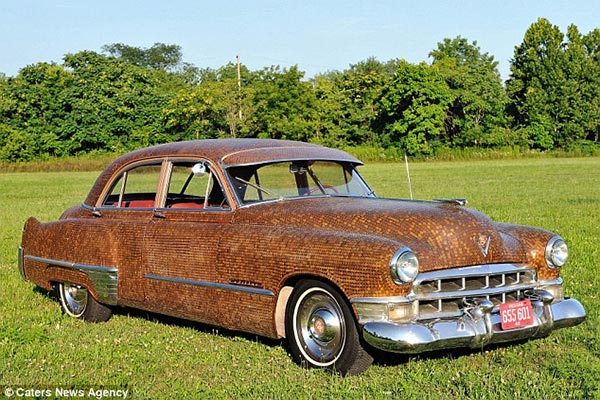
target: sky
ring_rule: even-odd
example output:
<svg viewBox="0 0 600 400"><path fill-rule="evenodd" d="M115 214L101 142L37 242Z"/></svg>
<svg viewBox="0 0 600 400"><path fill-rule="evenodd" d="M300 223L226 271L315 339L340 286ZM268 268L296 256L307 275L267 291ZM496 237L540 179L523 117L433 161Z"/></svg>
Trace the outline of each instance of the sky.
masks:
<svg viewBox="0 0 600 400"><path fill-rule="evenodd" d="M491 1L482 0L418 1L390 0L251 0L194 1L190 0L3 0L0 4L0 73L14 77L22 67L40 62L61 63L65 54L88 50L102 52L102 45L117 43L146 48L156 43L181 45L184 61L201 68L218 68L236 60L238 54L242 63L253 71L276 65L286 68L296 65L308 77L334 70L342 71L372 56L383 62L394 59L404 59L412 63L432 62L428 55L445 38L464 37L470 42L476 41L482 52L495 56L502 79L508 78L514 47L520 44L528 27L540 17L547 19L565 33L568 25L575 24L583 35L600 26L600 0L545 1L535 0L513 0Z"/></svg>

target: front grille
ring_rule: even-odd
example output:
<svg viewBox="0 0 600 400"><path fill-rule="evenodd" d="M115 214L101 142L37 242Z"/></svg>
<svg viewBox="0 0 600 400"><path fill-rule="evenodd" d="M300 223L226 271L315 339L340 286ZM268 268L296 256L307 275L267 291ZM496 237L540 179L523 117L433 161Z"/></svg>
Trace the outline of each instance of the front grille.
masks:
<svg viewBox="0 0 600 400"><path fill-rule="evenodd" d="M485 298L489 300L496 306L503 303L520 299L524 291L535 287L537 282L535 270L525 267L521 267L510 264L494 264L421 273L414 282L414 290L419 306L419 319L426 319L441 318L461 315L464 301L468 298Z"/></svg>

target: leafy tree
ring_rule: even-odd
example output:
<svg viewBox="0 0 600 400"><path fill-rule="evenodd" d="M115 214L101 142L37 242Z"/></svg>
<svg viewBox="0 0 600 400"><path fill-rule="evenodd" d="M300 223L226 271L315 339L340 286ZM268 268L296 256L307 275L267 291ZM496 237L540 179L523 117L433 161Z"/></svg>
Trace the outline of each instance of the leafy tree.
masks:
<svg viewBox="0 0 600 400"><path fill-rule="evenodd" d="M381 140L377 135L381 127L377 125L381 113L382 113L380 100L385 87L391 82L393 73L388 72L385 65L373 58L368 59L351 66L349 70L343 72L338 78L336 83L342 94L340 100L345 111L345 139L347 143L352 145L363 144L376 144Z"/></svg>
<svg viewBox="0 0 600 400"><path fill-rule="evenodd" d="M215 100L215 94L219 92L219 82L211 82L191 88L185 88L179 91L176 97L169 102L163 110L163 123L167 132L172 140L182 140L216 138L220 135L217 133L223 129L223 124L218 117L217 113L214 108Z"/></svg>
<svg viewBox="0 0 600 400"><path fill-rule="evenodd" d="M34 153L35 145L34 141L30 134L22 130L17 130L0 122L0 160L12 162L23 161L28 161L34 159L35 155Z"/></svg>
<svg viewBox="0 0 600 400"><path fill-rule="evenodd" d="M255 112L249 117L250 128L253 132L257 133L259 137L308 141L313 135L316 129L315 125L316 115L315 107L316 99L315 94L310 83L302 80L304 74L296 66L282 70L278 67L266 68L258 72L251 84L253 91L253 97L252 101Z"/></svg>
<svg viewBox="0 0 600 400"><path fill-rule="evenodd" d="M561 66L564 62L562 49L564 36L557 26L551 25L547 19L539 19L536 23L532 24L526 32L524 38L523 43L515 48L514 59L511 65L511 75L507 83L508 94L511 99L510 112L516 123L516 128L524 129L532 145L546 150L554 146L555 138L551 131L556 129L556 122L552 116L552 102L557 100L556 86L554 81L563 86L565 79Z"/></svg>
<svg viewBox="0 0 600 400"><path fill-rule="evenodd" d="M182 59L182 51L180 46L176 45L169 45L161 43L155 43L151 48L144 48L132 46L121 43L115 43L102 46L102 50L112 57L117 58L129 63L145 68L150 68L160 70L170 71L183 66Z"/></svg>
<svg viewBox="0 0 600 400"><path fill-rule="evenodd" d="M28 144L26 160L36 155L46 154L53 156L58 156L69 154L69 145L66 138L62 134L62 125L70 110L70 103L65 93L65 89L73 83L71 75L61 67L53 64L42 63L24 67L16 77L8 80L4 88L0 103L0 113L7 124L15 130L9 135L13 139L7 138L7 142L13 142L12 146L20 147L17 142ZM18 154L26 154L18 150Z"/></svg>
<svg viewBox="0 0 600 400"><path fill-rule="evenodd" d="M586 137L585 128L584 128L587 117L589 103L585 97L588 88L585 82L589 69L583 45L583 38L575 25L570 25L567 29L567 42L562 44L563 57L564 61L561 67L564 77L562 86L554 89L558 95L551 114L559 130L555 134L555 141L562 146Z"/></svg>
<svg viewBox="0 0 600 400"><path fill-rule="evenodd" d="M328 146L341 147L348 144L349 140L347 132L349 125L347 115L348 111L344 104L345 98L342 90L337 84L339 79L340 72L332 72L317 76L312 80L315 96L315 118L314 133L310 139L313 142Z"/></svg>
<svg viewBox="0 0 600 400"><path fill-rule="evenodd" d="M482 53L476 41L470 43L464 38L459 36L454 39L445 39L429 55L434 59L432 64L443 75L453 95L454 99L448 110L445 126L448 137L452 144L460 146L497 145L506 145L506 137L498 137L498 133L505 124L504 111L508 100L497 67L497 62L487 53Z"/></svg>
<svg viewBox="0 0 600 400"><path fill-rule="evenodd" d="M416 65L400 60L398 64L394 78L384 91L381 100L386 126L385 131L391 144L398 145L403 148L410 154L431 154L436 146L445 141L445 121L448 108L454 100L454 96L439 71L423 63Z"/></svg>
<svg viewBox="0 0 600 400"><path fill-rule="evenodd" d="M585 72L582 77L582 87L583 85L582 95L585 101L586 109L583 113L587 117L584 123L584 129L588 139L596 142L600 142L600 29L597 28L582 37L582 45L585 57Z"/></svg>
<svg viewBox="0 0 600 400"><path fill-rule="evenodd" d="M528 28L521 44L516 47L507 88L503 88L494 58L464 38L445 39L430 53L432 64L411 64L403 60L380 61L370 57L343 71L331 71L307 81L299 68L281 69L278 65L253 72L242 65L239 81L237 65L230 63L218 69L196 67L183 62L180 46L157 43L148 49L118 43L102 47L105 54L88 51L65 55L63 65L40 63L25 67L13 79L0 74L0 159L14 161L98 151L119 151L174 140L225 137L266 137L311 141L333 146L363 145L404 148L410 154L432 154L440 147L527 145L542 149L570 146L583 139L599 141L600 131L600 29L582 35L574 25L569 26L565 35L543 18Z"/></svg>
<svg viewBox="0 0 600 400"><path fill-rule="evenodd" d="M246 120L251 113L252 108L248 96L251 90L247 88L239 89L236 81L226 80L221 82L217 81L211 81L205 82L195 87L190 87L182 89L163 111L165 128L173 140L182 140L227 137L243 137L253 135L248 131Z"/></svg>
<svg viewBox="0 0 600 400"><path fill-rule="evenodd" d="M71 72L77 84L72 87L69 93L72 103L72 110L67 117L65 130L73 144L73 151L109 150L116 151L157 143L167 139L161 131L162 110L169 100L174 96L174 92L183 86L183 82L170 76L163 71L156 71L139 67L129 63L92 52L84 52L65 56L65 65Z"/></svg>
<svg viewBox="0 0 600 400"><path fill-rule="evenodd" d="M556 146L565 147L587 137L592 133L598 131L599 122L598 113L598 64L593 55L595 47L594 40L595 32L583 37L574 25L568 26L566 38L559 28L545 19L539 19L527 29L522 45L515 47L515 57L511 67L511 76L507 84L507 89L511 102L509 111L515 122L516 127L525 131L534 147L548 149Z"/></svg>
<svg viewBox="0 0 600 400"><path fill-rule="evenodd" d="M245 78L238 84L236 65L230 63L216 70L212 69L205 69L198 71L199 82L197 86L187 86L181 90L164 111L165 117L165 126L168 132L178 138L188 138L245 137L255 135L250 130L247 120L253 111L252 100L252 75L244 65L240 66L241 76Z"/></svg>

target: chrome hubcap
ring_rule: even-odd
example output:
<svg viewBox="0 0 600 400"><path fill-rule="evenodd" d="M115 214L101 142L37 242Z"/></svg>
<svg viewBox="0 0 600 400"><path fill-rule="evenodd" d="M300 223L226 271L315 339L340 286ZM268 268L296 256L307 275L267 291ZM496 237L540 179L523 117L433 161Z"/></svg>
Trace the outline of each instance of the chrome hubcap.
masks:
<svg viewBox="0 0 600 400"><path fill-rule="evenodd" d="M63 302L65 306L65 311L69 314L75 317L81 316L85 310L87 304L88 294L87 289L78 285L74 285L66 283L62 285L61 295Z"/></svg>
<svg viewBox="0 0 600 400"><path fill-rule="evenodd" d="M313 313L309 323L309 331L311 337L320 342L330 342L339 334L340 326L339 320L329 310L321 309Z"/></svg>
<svg viewBox="0 0 600 400"><path fill-rule="evenodd" d="M324 366L329 365L336 361L343 349L346 336L343 313L337 301L327 293L318 288L314 288L304 293L297 303L295 320L296 324L296 336L302 352L306 358L311 360L316 364Z"/></svg>

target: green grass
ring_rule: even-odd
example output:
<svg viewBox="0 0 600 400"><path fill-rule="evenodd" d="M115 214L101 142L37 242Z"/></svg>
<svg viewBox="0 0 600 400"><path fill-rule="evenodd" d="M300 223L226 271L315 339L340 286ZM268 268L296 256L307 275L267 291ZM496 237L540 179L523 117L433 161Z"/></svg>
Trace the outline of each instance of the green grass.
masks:
<svg viewBox="0 0 600 400"><path fill-rule="evenodd" d="M321 371L303 369L295 365L280 342L247 335L240 335L189 322L122 310L106 323L92 324L72 319L62 314L57 302L44 292L21 280L16 264L16 253L24 220L32 214L46 221L58 218L65 208L83 200L98 172L2 173L0 180L0 394L7 387L42 388L128 388L135 398L301 398L511 398L555 399L560 398L600 398L600 345L598 341L600 315L600 158L534 159L491 161L416 163L410 166L415 199L467 197L470 205L500 221L533 225L553 230L564 236L570 245L571 259L563 271L566 294L582 301L588 313L588 320L577 327L561 330L544 339L479 351L447 352L410 357L382 357L362 376L343 378ZM369 164L361 170L379 196L409 197L404 164Z"/></svg>

